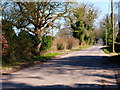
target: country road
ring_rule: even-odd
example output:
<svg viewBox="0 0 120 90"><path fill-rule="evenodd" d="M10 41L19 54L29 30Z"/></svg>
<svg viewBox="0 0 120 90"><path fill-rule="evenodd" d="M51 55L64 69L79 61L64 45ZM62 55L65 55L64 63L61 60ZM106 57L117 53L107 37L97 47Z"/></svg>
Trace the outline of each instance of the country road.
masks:
<svg viewBox="0 0 120 90"><path fill-rule="evenodd" d="M108 56L108 54L105 54L102 50L102 42L100 42L100 43L87 49L84 49L80 51L77 51L64 55L54 58L48 62L46 62L43 64L37 65L33 67L22 70L11 74L12 75L4 76L2 79L2 87L5 88L47 88L45 87L50 88L100 88L98 89L105 88L116 88L117 90L117 84L113 70L113 69L109 63L108 63L104 57Z"/></svg>

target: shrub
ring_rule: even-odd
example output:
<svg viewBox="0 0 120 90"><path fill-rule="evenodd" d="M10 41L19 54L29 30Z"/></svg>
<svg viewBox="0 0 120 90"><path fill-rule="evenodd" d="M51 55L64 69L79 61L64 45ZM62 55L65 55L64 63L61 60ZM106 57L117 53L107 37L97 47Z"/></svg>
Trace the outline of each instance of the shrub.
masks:
<svg viewBox="0 0 120 90"><path fill-rule="evenodd" d="M58 50L62 50L66 48L66 42L67 38L66 37L62 37L54 41L55 46L56 44L56 49ZM53 46L54 46L54 45L53 44Z"/></svg>
<svg viewBox="0 0 120 90"><path fill-rule="evenodd" d="M6 56L7 54L8 44L4 34L2 34L2 56Z"/></svg>
<svg viewBox="0 0 120 90"><path fill-rule="evenodd" d="M34 36L28 32L23 30L24 31L21 31L18 35L17 37L15 34L10 34L7 32L4 33L9 36L7 36L8 46L9 46L7 50L7 56L2 58L8 63L12 63L17 61L21 62L22 61L26 61L24 60L30 59L34 56L36 51L34 50L36 50L34 46L36 42L37 43L38 42L34 41L36 39L33 39Z"/></svg>
<svg viewBox="0 0 120 90"><path fill-rule="evenodd" d="M41 53L42 51L46 51L50 49L52 45L52 37L50 36L43 36L42 43L40 49Z"/></svg>
<svg viewBox="0 0 120 90"><path fill-rule="evenodd" d="M66 49L72 49L73 46L71 42L69 41L68 41Z"/></svg>
<svg viewBox="0 0 120 90"><path fill-rule="evenodd" d="M63 44L64 43L58 42L57 45L57 50L63 50L65 48Z"/></svg>
<svg viewBox="0 0 120 90"><path fill-rule="evenodd" d="M10 47L7 48L7 52L6 56L2 57L4 60L4 62L11 62L16 60L15 56L16 58L15 54L15 50L17 46L16 45L16 39L17 37L15 32L13 28L12 27L11 23L6 20L3 19L2 22L2 31L4 32L2 32L5 36L6 42L7 40L7 45ZM18 42L18 41L17 40L17 42Z"/></svg>
<svg viewBox="0 0 120 90"><path fill-rule="evenodd" d="M53 44L56 44L56 46L57 50L70 49L75 48L73 47L78 47L79 45L79 40L75 38L71 37L62 37L58 39L57 40L53 42L56 42ZM54 45L52 46L56 47Z"/></svg>
<svg viewBox="0 0 120 90"><path fill-rule="evenodd" d="M71 37L72 38L68 38L67 40L67 44L66 49L71 49L75 47L78 47L79 45L79 40Z"/></svg>
<svg viewBox="0 0 120 90"><path fill-rule="evenodd" d="M17 42L16 49L15 48L15 53L17 57L17 59L22 59L23 60L27 59L31 59L33 55L33 53L32 53L35 49L34 50L34 45L33 41L32 36L29 32L25 31L21 31L18 35L17 40L20 42Z"/></svg>

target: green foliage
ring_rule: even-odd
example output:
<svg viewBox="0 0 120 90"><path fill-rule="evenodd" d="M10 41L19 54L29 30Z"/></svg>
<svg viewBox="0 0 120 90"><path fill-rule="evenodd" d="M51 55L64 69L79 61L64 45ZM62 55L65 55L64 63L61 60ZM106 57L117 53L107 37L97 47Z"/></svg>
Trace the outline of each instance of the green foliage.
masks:
<svg viewBox="0 0 120 90"><path fill-rule="evenodd" d="M74 37L80 40L80 42L83 42L85 36L86 30L84 26L84 23L82 21L78 21L74 24L71 24L71 28L73 29L73 37Z"/></svg>
<svg viewBox="0 0 120 90"><path fill-rule="evenodd" d="M52 37L50 36L43 36L42 39L43 37L40 49L40 51L46 51L50 49L52 45Z"/></svg>
<svg viewBox="0 0 120 90"><path fill-rule="evenodd" d="M4 61L5 62L9 62L17 60L16 59L15 55L16 41L16 37L17 37L14 30L13 31L11 22L7 21L6 19L2 19L2 29L4 33L8 44L7 55L2 57ZM8 61L8 59L9 59L9 60Z"/></svg>
<svg viewBox="0 0 120 90"><path fill-rule="evenodd" d="M8 44L7 55L2 57L3 59L3 63L11 63L19 61L19 62L24 61L28 59L31 59L34 55L38 55L38 53L35 47L35 45L36 45L40 42L37 40L39 40L38 38L31 34L27 31L24 30L19 33L18 36L16 34L13 28L12 29L12 25L11 22L8 21L4 19L2 21L3 26L2 29L6 37L7 42Z"/></svg>
<svg viewBox="0 0 120 90"><path fill-rule="evenodd" d="M93 44L94 38L94 32L91 32L89 38L89 44L88 42L89 45Z"/></svg>
<svg viewBox="0 0 120 90"><path fill-rule="evenodd" d="M87 38L87 44L90 45L91 41L91 39L89 35Z"/></svg>
<svg viewBox="0 0 120 90"><path fill-rule="evenodd" d="M84 45L86 46L82 46L78 48L73 49L70 51L80 51L80 50L88 48L92 46L93 45Z"/></svg>
<svg viewBox="0 0 120 90"><path fill-rule="evenodd" d="M71 23L71 27L73 30L73 37L74 37L80 40L80 43L81 45L84 40L85 42L86 40L87 44L92 44L94 39L94 38L91 33L92 32L93 34L94 26L94 22L97 17L97 14L98 10L94 9L95 8L91 5L87 4L82 4L78 7L74 8L73 12L73 16L69 17L72 24ZM72 18L73 17L75 18Z"/></svg>
<svg viewBox="0 0 120 90"><path fill-rule="evenodd" d="M112 47L110 46L105 46L103 50L104 52L109 54L110 53L112 52Z"/></svg>
<svg viewBox="0 0 120 90"><path fill-rule="evenodd" d="M100 26L101 32L102 32L101 36L104 42L105 45L106 39L107 36L107 44L110 45L112 44L112 37L113 35L112 30L111 17L110 15L106 15L104 19L102 19ZM117 27L117 21L115 21L115 34L114 32L115 38L116 38L118 30ZM115 16L115 18L116 18L116 17Z"/></svg>
<svg viewBox="0 0 120 90"><path fill-rule="evenodd" d="M3 8L2 14L3 18L4 18L11 22L11 24L17 28L16 30L21 29L27 30L28 31L35 35L35 36L39 38L39 42L40 40L42 43L42 40L43 34L47 34L50 33L50 28L54 26L55 25L53 25L55 21L59 18L67 16L65 15L67 12L67 8L68 10L67 6L70 4L67 2L16 2L12 3L12 2L7 3L3 2L2 5L3 6L8 8ZM41 47L41 43L40 42L37 46L39 52L40 48L46 49L48 48L43 48L44 46L45 45L45 47L49 47L50 46L46 46L44 43L46 43L46 41L44 42L44 39L42 45L43 44L44 44L43 47Z"/></svg>
<svg viewBox="0 0 120 90"><path fill-rule="evenodd" d="M104 49L104 52L109 54L111 52L106 49Z"/></svg>
<svg viewBox="0 0 120 90"><path fill-rule="evenodd" d="M49 59L58 55L63 55L60 53L48 53L48 54L37 56L32 59L33 60L41 61L45 61Z"/></svg>
<svg viewBox="0 0 120 90"><path fill-rule="evenodd" d="M2 28L6 37L6 39L8 42L8 46L9 46L7 50L7 55L2 57L3 61L3 64L11 63L16 62L24 62L29 61L34 57L39 55L39 51L36 46L40 43L40 39L35 35L31 34L27 31L25 30L20 31L17 36L12 26L11 22L8 21L3 19L2 24L3 22L3 26ZM41 48L42 52L43 50L45 51L51 48L52 43L52 39L54 39L50 36L43 36L43 39L41 44L42 44Z"/></svg>
<svg viewBox="0 0 120 90"><path fill-rule="evenodd" d="M33 40L31 36L33 36L31 34L26 31L21 31L18 35L17 41L18 40L19 41L18 44L16 51L16 53L19 59L20 57L22 60L27 59L31 59L32 55L33 55L32 51L35 49L34 46Z"/></svg>
<svg viewBox="0 0 120 90"><path fill-rule="evenodd" d="M49 53L45 55L41 55L40 57L47 58L56 57L54 56L61 55L61 53Z"/></svg>
<svg viewBox="0 0 120 90"><path fill-rule="evenodd" d="M105 53L112 53L112 45L108 45L110 46L107 46L103 49ZM115 43L115 51L116 53L120 53L120 43Z"/></svg>

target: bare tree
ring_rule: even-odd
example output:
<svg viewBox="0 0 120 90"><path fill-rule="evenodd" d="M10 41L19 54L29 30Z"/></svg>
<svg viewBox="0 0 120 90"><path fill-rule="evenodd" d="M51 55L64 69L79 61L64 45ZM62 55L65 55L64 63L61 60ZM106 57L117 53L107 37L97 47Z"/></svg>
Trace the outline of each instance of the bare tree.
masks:
<svg viewBox="0 0 120 90"><path fill-rule="evenodd" d="M53 26L53 25L55 21L56 20L60 17L64 17L67 11L68 2L49 2L48 0L45 2L16 2L6 4L9 6L7 8L3 10L3 19L5 19L5 18L10 21L13 25L14 26L18 29L23 29L28 31L32 33L38 37L40 41L42 41L42 37L45 32L46 34L47 29ZM38 48L39 49L41 45L41 43L39 43Z"/></svg>

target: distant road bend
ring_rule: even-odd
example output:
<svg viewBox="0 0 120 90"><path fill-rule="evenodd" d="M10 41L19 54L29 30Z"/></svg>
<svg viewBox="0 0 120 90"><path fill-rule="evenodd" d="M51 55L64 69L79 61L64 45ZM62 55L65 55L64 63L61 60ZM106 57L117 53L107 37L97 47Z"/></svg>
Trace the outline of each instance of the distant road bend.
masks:
<svg viewBox="0 0 120 90"><path fill-rule="evenodd" d="M49 88L53 87L58 88L101 88L117 88L116 80L114 74L114 73L110 65L108 64L106 64L106 60L105 60L104 56L109 56L103 52L101 48L103 47L103 44L101 40L98 44L87 49L84 49L80 51L76 51L66 55L63 55L59 57L55 58L48 62L46 62L43 64L37 65L33 67L19 71L19 72L12 73L11 75L5 76L2 79L2 87L5 88L44 88L45 87Z"/></svg>

